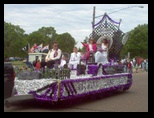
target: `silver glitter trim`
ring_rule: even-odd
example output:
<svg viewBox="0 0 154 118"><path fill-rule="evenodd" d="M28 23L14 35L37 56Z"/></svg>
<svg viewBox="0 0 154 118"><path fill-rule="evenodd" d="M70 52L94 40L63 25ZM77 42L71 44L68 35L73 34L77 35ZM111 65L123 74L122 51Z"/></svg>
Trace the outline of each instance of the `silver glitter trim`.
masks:
<svg viewBox="0 0 154 118"><path fill-rule="evenodd" d="M77 92L77 94L79 94L92 91L97 90L103 89L104 88L108 88L116 86L123 85L127 84L128 77L126 76L124 77L115 77L117 78L113 77L109 78L105 78L98 80L89 80L82 82L75 82L73 83L75 88ZM63 95L66 96L67 96L66 92L64 92Z"/></svg>
<svg viewBox="0 0 154 118"><path fill-rule="evenodd" d="M27 80L19 80L16 76L15 81L15 86L14 87L16 88L18 95L25 95L29 93L27 92L34 91L43 87L50 84L55 82L57 80L50 79L52 78L45 79L41 79ZM44 93L45 89L44 91L39 92L36 94L40 94Z"/></svg>

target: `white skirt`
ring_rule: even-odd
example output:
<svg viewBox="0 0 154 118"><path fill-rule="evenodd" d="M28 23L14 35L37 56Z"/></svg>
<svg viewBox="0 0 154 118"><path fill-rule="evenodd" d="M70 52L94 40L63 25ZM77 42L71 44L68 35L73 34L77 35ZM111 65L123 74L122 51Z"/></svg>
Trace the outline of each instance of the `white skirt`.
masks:
<svg viewBox="0 0 154 118"><path fill-rule="evenodd" d="M95 62L98 64L102 63L100 64L105 64L109 63L108 60L108 55L106 51L102 52L98 51L95 53Z"/></svg>

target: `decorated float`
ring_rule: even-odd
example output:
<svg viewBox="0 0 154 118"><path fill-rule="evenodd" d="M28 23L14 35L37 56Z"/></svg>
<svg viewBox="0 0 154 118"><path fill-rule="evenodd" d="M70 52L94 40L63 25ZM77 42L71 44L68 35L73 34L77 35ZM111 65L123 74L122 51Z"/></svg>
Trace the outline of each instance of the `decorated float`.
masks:
<svg viewBox="0 0 154 118"><path fill-rule="evenodd" d="M93 32L89 35L90 39L92 36L97 42L101 42L102 37L107 37L110 45L109 48L109 57L110 63L103 65L98 65L95 63L89 61L85 63L79 64L84 66L86 68L80 68L83 66L79 66L77 69L69 68L63 68L65 69L55 67L51 70L46 69L44 73L49 75L47 76L41 76L41 78L34 78L30 76L31 78L27 79L26 77L32 73L26 73L23 77L16 76L14 86L13 93L12 97L9 98L5 101L7 105L12 102L15 101L33 99L40 103L46 102L51 103L71 103L79 101L84 99L86 100L92 98L96 99L104 96L111 95L118 92L122 92L127 90L131 87L132 83L132 73L124 73L123 69L123 65L117 62L120 58L120 52L123 46L126 42L128 37L128 33L124 33L119 29L121 21L117 22L113 20L105 13L102 19L96 24L94 24L94 28Z"/></svg>

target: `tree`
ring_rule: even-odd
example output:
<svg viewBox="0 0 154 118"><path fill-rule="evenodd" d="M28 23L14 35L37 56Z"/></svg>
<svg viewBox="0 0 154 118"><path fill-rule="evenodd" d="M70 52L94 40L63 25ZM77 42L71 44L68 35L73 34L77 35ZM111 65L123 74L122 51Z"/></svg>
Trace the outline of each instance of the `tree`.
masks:
<svg viewBox="0 0 154 118"><path fill-rule="evenodd" d="M31 48L33 44L36 43L38 45L40 45L42 42L44 46L48 44L51 46L52 42L54 41L58 34L57 34L55 29L52 27L43 27L39 29L37 30L39 31L35 31L30 34L29 35L27 38L27 39L31 46Z"/></svg>
<svg viewBox="0 0 154 118"><path fill-rule="evenodd" d="M12 23L6 23L4 20L4 59L11 56L16 57L14 56L25 57L29 51L23 52L20 50L28 44L32 47L35 42L38 46L39 45L42 43L43 43L43 47L44 46L48 44L50 49L53 47L51 47L54 41L57 41L58 44L60 49L64 52L66 52L71 53L73 50L73 48L77 43L73 37L68 33L67 32L62 34L57 34L55 29L52 27L43 27L29 34L24 34L25 31L17 25L17 26L10 24Z"/></svg>
<svg viewBox="0 0 154 118"><path fill-rule="evenodd" d="M21 57L25 55L21 50L26 44L27 43L25 39L26 37L26 35L24 33L25 31L17 25L13 25L10 23L8 23L4 21L4 59L5 59L11 56L13 57L17 56Z"/></svg>
<svg viewBox="0 0 154 118"><path fill-rule="evenodd" d="M58 42L58 47L64 52L71 53L73 50L73 48L76 44L76 42L74 38L68 33L62 33L64 34L59 34L56 38L57 44Z"/></svg>
<svg viewBox="0 0 154 118"><path fill-rule="evenodd" d="M89 38L86 36L84 40L82 41L87 44L88 42L89 44ZM80 50L81 52L85 52L86 50L86 49L83 45L82 48Z"/></svg>
<svg viewBox="0 0 154 118"><path fill-rule="evenodd" d="M123 56L127 54L129 51L130 53L131 58L132 58L136 56L139 56L145 58L149 57L148 56L148 24L142 24L144 25L139 25L132 30L130 32L129 37L121 52L121 56Z"/></svg>

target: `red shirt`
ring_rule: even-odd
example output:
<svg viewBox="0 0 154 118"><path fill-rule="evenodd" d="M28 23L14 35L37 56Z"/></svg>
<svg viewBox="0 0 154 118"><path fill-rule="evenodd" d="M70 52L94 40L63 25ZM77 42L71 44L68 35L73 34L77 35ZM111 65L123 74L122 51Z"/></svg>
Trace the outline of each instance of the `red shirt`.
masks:
<svg viewBox="0 0 154 118"><path fill-rule="evenodd" d="M86 49L87 55L86 54L87 58L87 61L89 59L90 55L90 51L89 44L84 44L86 43L81 42ZM97 50L97 46L98 45L94 44L92 46L93 51L96 52Z"/></svg>
<svg viewBox="0 0 154 118"><path fill-rule="evenodd" d="M131 62L128 62L128 69L132 68L131 67Z"/></svg>
<svg viewBox="0 0 154 118"><path fill-rule="evenodd" d="M83 46L85 47L87 52L89 52L90 51L89 44L86 44L82 42ZM92 46L93 51L96 52L97 50L97 46L98 45L94 44Z"/></svg>
<svg viewBox="0 0 154 118"><path fill-rule="evenodd" d="M41 65L40 62L37 62L36 65L36 70L40 70Z"/></svg>

